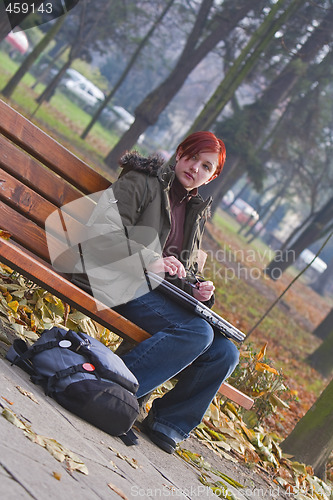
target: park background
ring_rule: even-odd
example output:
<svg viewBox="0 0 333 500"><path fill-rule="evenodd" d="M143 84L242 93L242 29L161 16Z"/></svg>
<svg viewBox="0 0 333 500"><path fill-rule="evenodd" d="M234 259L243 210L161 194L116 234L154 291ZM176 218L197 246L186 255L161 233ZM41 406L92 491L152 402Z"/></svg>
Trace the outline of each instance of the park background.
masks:
<svg viewBox="0 0 333 500"><path fill-rule="evenodd" d="M211 184L203 195L214 195L213 214L204 244L208 259L205 273L217 283L215 310L250 336L243 349L243 361L232 382L256 398L255 412L242 416L249 426L262 425L266 432L276 432L281 439L291 434L293 427L311 407L325 388L330 389L333 362L332 301L333 245L330 235L333 227L332 158L332 28L333 10L331 1L210 1L95 1L81 0L65 15L58 15L59 2L49 2L53 7L51 13L40 11L24 19L20 25L28 41L28 50L19 49L7 34L0 46L0 85L3 98L87 162L115 180L120 152L134 147L144 154L158 153L168 159L181 139L193 130L210 129L225 140L228 157L220 182ZM4 295L1 312L21 336L32 338L61 314L61 306L54 298L58 313L50 316L44 301L36 299L35 323L22 320L18 298L3 281L1 289ZM305 457L320 433L325 433L327 443L316 466L316 473L322 477L333 445L332 402L331 393L325 391L329 410L312 434L307 428L301 440ZM267 310L306 266L309 266L266 316ZM80 318L80 325L92 333L95 326Z"/></svg>

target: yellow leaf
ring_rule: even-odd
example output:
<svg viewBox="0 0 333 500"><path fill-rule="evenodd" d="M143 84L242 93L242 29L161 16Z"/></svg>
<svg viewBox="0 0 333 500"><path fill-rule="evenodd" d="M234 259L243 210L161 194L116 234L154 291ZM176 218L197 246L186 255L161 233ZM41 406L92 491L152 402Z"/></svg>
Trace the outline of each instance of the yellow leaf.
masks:
<svg viewBox="0 0 333 500"><path fill-rule="evenodd" d="M19 302L15 300L16 301L10 301L8 304L9 307L15 312L17 312L19 306Z"/></svg>
<svg viewBox="0 0 333 500"><path fill-rule="evenodd" d="M262 372L267 371L278 375L278 374L277 370L271 367L265 363L259 362L257 362L255 366L256 371Z"/></svg>
<svg viewBox="0 0 333 500"><path fill-rule="evenodd" d="M10 274L14 273L13 272L13 269L2 263L1 262L0 266L4 271Z"/></svg>
<svg viewBox="0 0 333 500"><path fill-rule="evenodd" d="M4 417L10 422L17 427L21 429L25 429L27 428L25 424L19 419L13 411L7 408L5 408L2 412L3 417Z"/></svg>
<svg viewBox="0 0 333 500"><path fill-rule="evenodd" d="M9 240L11 236L11 234L10 233L6 231L1 229L0 232L0 237L4 239Z"/></svg>
<svg viewBox="0 0 333 500"><path fill-rule="evenodd" d="M88 469L84 463L82 461L78 460L73 460L69 458L66 458L66 462L67 468L70 472L75 471L81 472L82 474L87 475L88 475Z"/></svg>
<svg viewBox="0 0 333 500"><path fill-rule="evenodd" d="M233 403L232 404L229 400L226 404L226 408L236 417L239 419L238 411L237 410ZM230 414L228 411L228 415L230 419Z"/></svg>
<svg viewBox="0 0 333 500"><path fill-rule="evenodd" d="M246 436L249 440L251 442L255 434L253 430L248 428L245 424L241 422L240 425L241 428Z"/></svg>
<svg viewBox="0 0 333 500"><path fill-rule="evenodd" d="M266 350L268 343L267 341L261 349L257 356L257 360L259 361L264 357L266 353Z"/></svg>
<svg viewBox="0 0 333 500"><path fill-rule="evenodd" d="M53 472L53 477L59 481L61 480L61 474L57 472Z"/></svg>
<svg viewBox="0 0 333 500"><path fill-rule="evenodd" d="M295 461L291 463L291 467L292 467L294 471L300 474L307 475L306 467L305 464Z"/></svg>

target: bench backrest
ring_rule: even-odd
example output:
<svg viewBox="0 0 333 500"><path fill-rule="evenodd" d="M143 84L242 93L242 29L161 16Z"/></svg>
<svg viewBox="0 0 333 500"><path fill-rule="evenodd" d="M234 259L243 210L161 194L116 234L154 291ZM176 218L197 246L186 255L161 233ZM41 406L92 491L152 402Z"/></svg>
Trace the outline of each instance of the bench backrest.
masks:
<svg viewBox="0 0 333 500"><path fill-rule="evenodd" d="M11 236L9 242L0 237L0 261L8 265L109 329L129 340L141 341L150 336L146 332L110 309L97 302L94 298L74 285L63 275L55 271L50 264L50 258L45 230L45 220L60 207L84 196L107 189L111 182L94 170L56 141L0 99L0 228L9 232ZM47 238L54 248L62 248L64 233L58 235L55 227L55 232ZM77 221L82 219L82 213L72 214L75 229L80 226Z"/></svg>
<svg viewBox="0 0 333 500"><path fill-rule="evenodd" d="M7 230L11 234L12 240L45 261L49 263L49 255L45 237L44 226L46 218L59 207L88 194L106 189L111 183L64 147L2 101L0 101L0 197L2 204L0 218L0 227Z"/></svg>

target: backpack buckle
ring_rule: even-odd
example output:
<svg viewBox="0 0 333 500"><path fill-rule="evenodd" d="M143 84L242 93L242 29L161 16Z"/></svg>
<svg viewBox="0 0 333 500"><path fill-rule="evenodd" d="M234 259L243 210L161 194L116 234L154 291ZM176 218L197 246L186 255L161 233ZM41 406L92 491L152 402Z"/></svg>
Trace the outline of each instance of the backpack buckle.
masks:
<svg viewBox="0 0 333 500"><path fill-rule="evenodd" d="M77 352L83 347L87 347L91 344L90 343L88 339L82 339L79 343L78 347L75 350L75 352Z"/></svg>

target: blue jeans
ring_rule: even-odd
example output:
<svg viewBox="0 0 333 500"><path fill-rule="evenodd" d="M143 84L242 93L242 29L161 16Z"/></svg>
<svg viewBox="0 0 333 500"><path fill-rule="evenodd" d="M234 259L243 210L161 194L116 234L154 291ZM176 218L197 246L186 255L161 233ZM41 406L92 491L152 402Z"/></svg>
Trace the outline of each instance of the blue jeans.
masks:
<svg viewBox="0 0 333 500"><path fill-rule="evenodd" d="M157 290L153 291L116 308L119 313L149 332L152 336L139 344L121 358L138 379L139 383L138 397L144 396L172 377L177 376L178 380L174 388L162 397L154 400L152 408L154 423L153 429L162 431L177 442L189 436L190 431L198 425L223 381L230 376L238 362L239 354L235 345L221 334L216 334L208 323L193 312L186 310L171 299Z"/></svg>

